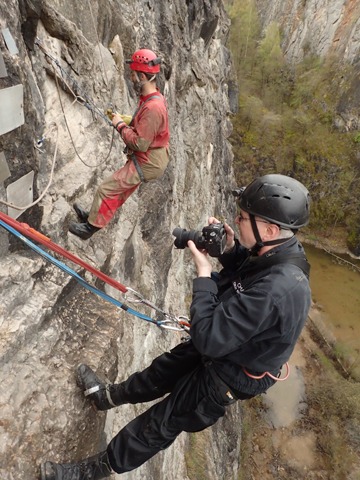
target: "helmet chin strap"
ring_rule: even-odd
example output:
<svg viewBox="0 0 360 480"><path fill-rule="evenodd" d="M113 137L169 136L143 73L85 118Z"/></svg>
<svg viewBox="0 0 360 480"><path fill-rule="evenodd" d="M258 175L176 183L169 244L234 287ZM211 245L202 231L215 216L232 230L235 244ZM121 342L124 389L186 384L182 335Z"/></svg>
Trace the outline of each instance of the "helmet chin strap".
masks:
<svg viewBox="0 0 360 480"><path fill-rule="evenodd" d="M156 75L154 75L149 79L145 81L141 81L138 76L138 74L135 70L136 81L135 85L135 89L138 94L141 94L143 86L148 83L152 82L156 77Z"/></svg>
<svg viewBox="0 0 360 480"><path fill-rule="evenodd" d="M284 243L289 240L289 238L285 238L277 239L269 241L266 242L262 241L257 225L257 223L253 214L249 214L250 221L255 239L256 239L256 242L254 246L249 249L252 255L256 255L260 251L262 247L267 246L278 245Z"/></svg>

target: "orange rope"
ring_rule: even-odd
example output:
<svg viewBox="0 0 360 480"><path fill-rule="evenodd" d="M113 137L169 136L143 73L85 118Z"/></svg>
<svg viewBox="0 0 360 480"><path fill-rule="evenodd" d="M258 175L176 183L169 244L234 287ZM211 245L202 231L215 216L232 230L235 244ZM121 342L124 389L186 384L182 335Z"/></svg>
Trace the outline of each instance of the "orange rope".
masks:
<svg viewBox="0 0 360 480"><path fill-rule="evenodd" d="M0 211L0 219L22 234L40 243L49 249L57 253L90 272L106 283L123 293L128 291L127 287L118 282L97 269L93 267L57 244L40 232L37 231L25 223L21 223Z"/></svg>
<svg viewBox="0 0 360 480"><path fill-rule="evenodd" d="M276 381L284 381L289 377L290 373L290 367L288 362L287 361L285 365L286 369L286 373L285 377L282 378L276 377L269 372L265 372L262 374L258 376L253 375L248 372L243 366L243 369L244 373L251 378L254 379L258 380L264 378L266 375Z"/></svg>

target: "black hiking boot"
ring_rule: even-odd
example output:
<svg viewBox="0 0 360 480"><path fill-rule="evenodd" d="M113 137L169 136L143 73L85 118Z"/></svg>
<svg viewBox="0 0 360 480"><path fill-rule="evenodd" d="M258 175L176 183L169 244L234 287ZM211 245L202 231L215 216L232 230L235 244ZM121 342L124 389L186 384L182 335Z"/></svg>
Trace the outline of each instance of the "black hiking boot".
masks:
<svg viewBox="0 0 360 480"><path fill-rule="evenodd" d="M78 463L66 464L59 464L48 461L41 465L41 480L98 480L109 477L113 471L110 465L106 450L92 457L82 460Z"/></svg>
<svg viewBox="0 0 360 480"><path fill-rule="evenodd" d="M79 220L83 223L84 223L88 222L89 212L84 210L78 203L74 203L73 205L73 209L74 209L77 216Z"/></svg>
<svg viewBox="0 0 360 480"><path fill-rule="evenodd" d="M84 240L86 240L90 238L93 234L99 230L101 229L99 228L94 226L87 222L83 223L79 223L71 222L69 226L69 230L70 232Z"/></svg>
<svg viewBox="0 0 360 480"><path fill-rule="evenodd" d="M92 369L88 365L80 364L77 369L77 385L84 391L84 395L89 398L98 410L104 411L123 404L126 403L122 398L122 388L121 384L114 385L106 384L100 380Z"/></svg>

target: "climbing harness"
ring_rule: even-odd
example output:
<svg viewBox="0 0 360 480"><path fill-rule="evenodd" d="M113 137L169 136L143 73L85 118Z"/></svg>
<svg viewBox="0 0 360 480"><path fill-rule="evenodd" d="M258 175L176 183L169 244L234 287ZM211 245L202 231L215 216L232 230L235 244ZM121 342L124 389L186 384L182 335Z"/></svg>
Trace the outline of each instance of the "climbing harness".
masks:
<svg viewBox="0 0 360 480"><path fill-rule="evenodd" d="M148 300L147 300L138 292L123 285L85 262L53 242L49 238L25 224L12 219L0 211L0 225L22 241L34 251L51 263L72 277L85 288L95 294L125 311L141 319L154 324L163 329L170 330L188 332L190 328L189 319L184 316L178 316L164 311ZM142 304L156 311L157 317L153 318L136 310L133 309L126 304L117 300L99 289L91 285L76 272L32 242L27 237L31 238L72 261L81 266L108 284L125 294L129 291L129 295L125 297L129 303L137 303Z"/></svg>
<svg viewBox="0 0 360 480"><path fill-rule="evenodd" d="M141 181L142 182L146 183L147 182L145 178L144 174L134 153L130 154L132 155L129 155L136 169L138 174Z"/></svg>
<svg viewBox="0 0 360 480"><path fill-rule="evenodd" d="M289 377L290 373L290 366L288 362L285 363L286 371L285 377L281 378L273 375L269 372L264 372L260 375L253 375L248 372L244 367L242 369L247 376L253 379L258 380L259 380L265 377L265 376L269 376L272 379L276 381L284 381Z"/></svg>

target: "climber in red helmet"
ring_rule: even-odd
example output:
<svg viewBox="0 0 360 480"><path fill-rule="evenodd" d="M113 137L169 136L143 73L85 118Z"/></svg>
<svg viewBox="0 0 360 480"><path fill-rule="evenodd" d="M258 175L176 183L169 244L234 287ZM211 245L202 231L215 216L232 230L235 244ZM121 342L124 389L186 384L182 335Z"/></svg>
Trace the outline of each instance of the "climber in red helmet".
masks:
<svg viewBox="0 0 360 480"><path fill-rule="evenodd" d="M169 160L169 131L167 107L165 99L157 87L156 76L160 71L161 60L152 50L140 49L133 54L130 60L125 61L130 65L130 78L139 97L139 102L136 110L129 125L117 114L113 114L112 123L126 145L124 152L128 155L126 164L103 181L98 188L89 213L75 202L74 209L81 223L71 222L69 228L70 232L85 240L91 237L94 233L108 224L117 210L138 187L141 182L145 182L159 178L164 172Z"/></svg>

